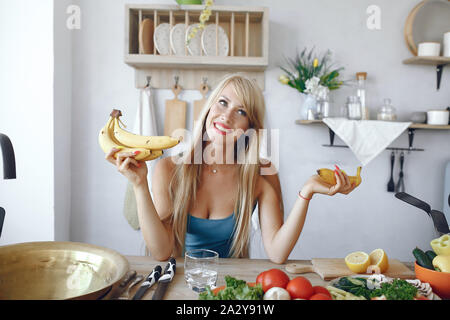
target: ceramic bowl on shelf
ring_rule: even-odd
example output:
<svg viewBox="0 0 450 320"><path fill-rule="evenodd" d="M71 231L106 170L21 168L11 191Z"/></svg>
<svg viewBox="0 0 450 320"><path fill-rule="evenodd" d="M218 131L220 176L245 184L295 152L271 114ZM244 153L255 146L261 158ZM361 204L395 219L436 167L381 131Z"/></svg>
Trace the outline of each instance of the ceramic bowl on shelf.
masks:
<svg viewBox="0 0 450 320"><path fill-rule="evenodd" d="M411 115L410 120L414 123L426 123L427 121L427 113L425 112L413 112Z"/></svg>
<svg viewBox="0 0 450 320"><path fill-rule="evenodd" d="M450 112L448 110L442 109L444 110L431 110L427 111L427 124L432 125L448 125L449 121L449 116Z"/></svg>

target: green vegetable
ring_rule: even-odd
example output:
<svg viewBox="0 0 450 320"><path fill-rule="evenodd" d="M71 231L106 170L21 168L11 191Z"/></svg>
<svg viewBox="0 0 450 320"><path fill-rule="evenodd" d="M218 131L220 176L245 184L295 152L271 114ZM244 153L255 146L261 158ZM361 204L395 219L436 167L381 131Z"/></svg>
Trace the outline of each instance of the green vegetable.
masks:
<svg viewBox="0 0 450 320"><path fill-rule="evenodd" d="M264 294L262 288L261 284L258 284L253 287L248 286L246 282L242 280L237 279L230 276L225 276L226 287L215 295L212 291L210 287L208 286L205 291L199 294L199 300L262 300Z"/></svg>
<svg viewBox="0 0 450 320"><path fill-rule="evenodd" d="M367 286L367 280L363 278L359 278L343 277L338 280L333 286L339 289L343 290L352 294L356 296L361 296L369 300L375 297L379 297L384 295L388 300L412 300L416 296L418 289L404 280L398 279L394 279L392 283L382 283L380 289L369 289Z"/></svg>
<svg viewBox="0 0 450 320"><path fill-rule="evenodd" d="M429 256L426 255L422 250L417 247L412 251L412 252L418 264L423 267L426 268L433 270L434 270L434 268L432 264L432 260L430 260Z"/></svg>
<svg viewBox="0 0 450 320"><path fill-rule="evenodd" d="M370 299L370 294L371 290L367 288L367 283L366 279L362 278L343 277L338 280L333 286L339 289L343 290L352 294L356 296L362 296L366 298L366 299Z"/></svg>
<svg viewBox="0 0 450 320"><path fill-rule="evenodd" d="M430 250L429 250L424 253L429 257L429 259L432 261L437 255L434 251Z"/></svg>
<svg viewBox="0 0 450 320"><path fill-rule="evenodd" d="M394 279L392 283L382 283L380 289L376 289L371 293L371 297L376 297L384 295L388 300L413 300L417 293L418 289L404 280L400 279Z"/></svg>

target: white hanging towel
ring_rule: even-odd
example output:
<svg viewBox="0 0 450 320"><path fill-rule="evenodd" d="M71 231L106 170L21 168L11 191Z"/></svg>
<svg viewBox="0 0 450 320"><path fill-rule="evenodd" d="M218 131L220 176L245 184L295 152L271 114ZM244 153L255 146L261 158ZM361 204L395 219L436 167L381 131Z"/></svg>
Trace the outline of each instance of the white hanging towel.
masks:
<svg viewBox="0 0 450 320"><path fill-rule="evenodd" d="M137 111L134 128L131 132L137 134L147 136L158 136L158 131L154 107L153 94L150 86L140 90L140 99ZM124 203L124 215L132 228L136 230L140 230L137 212L137 205L132 184L128 181ZM147 165L149 169L149 186L151 191L151 174L155 161L148 161Z"/></svg>
<svg viewBox="0 0 450 320"><path fill-rule="evenodd" d="M323 121L330 129L334 131L336 135L346 143L364 167L366 165L384 150L411 125L411 122L400 122L373 120L350 120L343 118L325 118Z"/></svg>

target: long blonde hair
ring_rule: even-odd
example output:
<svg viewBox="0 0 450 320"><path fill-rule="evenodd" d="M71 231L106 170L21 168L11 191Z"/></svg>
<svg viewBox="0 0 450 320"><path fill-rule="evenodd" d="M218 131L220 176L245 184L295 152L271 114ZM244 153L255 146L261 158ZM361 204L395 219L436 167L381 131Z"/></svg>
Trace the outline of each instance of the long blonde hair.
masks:
<svg viewBox="0 0 450 320"><path fill-rule="evenodd" d="M180 159L182 160L176 165L173 177L170 183L169 191L173 207L173 212L169 219L173 230L175 242L175 252L179 254L183 252L189 209L196 200L196 192L201 178L203 157L197 153L203 151L203 137L206 129L205 125L207 117L212 106L217 102L222 91L228 84L233 84L235 93L246 110L249 121L249 126L256 134L250 137L243 135L240 139L249 139L245 141L245 149L240 150L245 153L245 159L252 159L257 161L246 161L238 165L238 195L234 210L236 220L230 252L230 257L247 257L250 234L251 219L254 203L255 188L259 170L259 130L264 128L265 104L262 92L255 82L242 75L232 74L224 78L211 93L204 106L194 127L193 136L189 149ZM202 160L198 164L198 155Z"/></svg>

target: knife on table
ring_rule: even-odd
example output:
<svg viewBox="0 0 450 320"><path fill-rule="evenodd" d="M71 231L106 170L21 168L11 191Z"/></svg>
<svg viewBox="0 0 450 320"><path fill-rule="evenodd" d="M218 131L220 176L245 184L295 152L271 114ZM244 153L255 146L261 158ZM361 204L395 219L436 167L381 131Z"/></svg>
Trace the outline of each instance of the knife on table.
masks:
<svg viewBox="0 0 450 320"><path fill-rule="evenodd" d="M133 297L132 300L138 300L142 298L147 291L149 289L157 282L161 275L162 270L161 266L157 265L153 270L147 277L146 280L142 283L140 287L136 293Z"/></svg>
<svg viewBox="0 0 450 320"><path fill-rule="evenodd" d="M107 299L111 300L116 299L125 291L127 285L136 277L137 273L135 270L131 270L126 273L126 274L122 279L119 285L117 286L113 286L112 290L102 299Z"/></svg>
<svg viewBox="0 0 450 320"><path fill-rule="evenodd" d="M162 300L169 284L172 281L175 274L176 266L176 262L175 258L171 257L169 261L164 270L164 274L159 278L158 283L157 289L153 295L152 300Z"/></svg>

